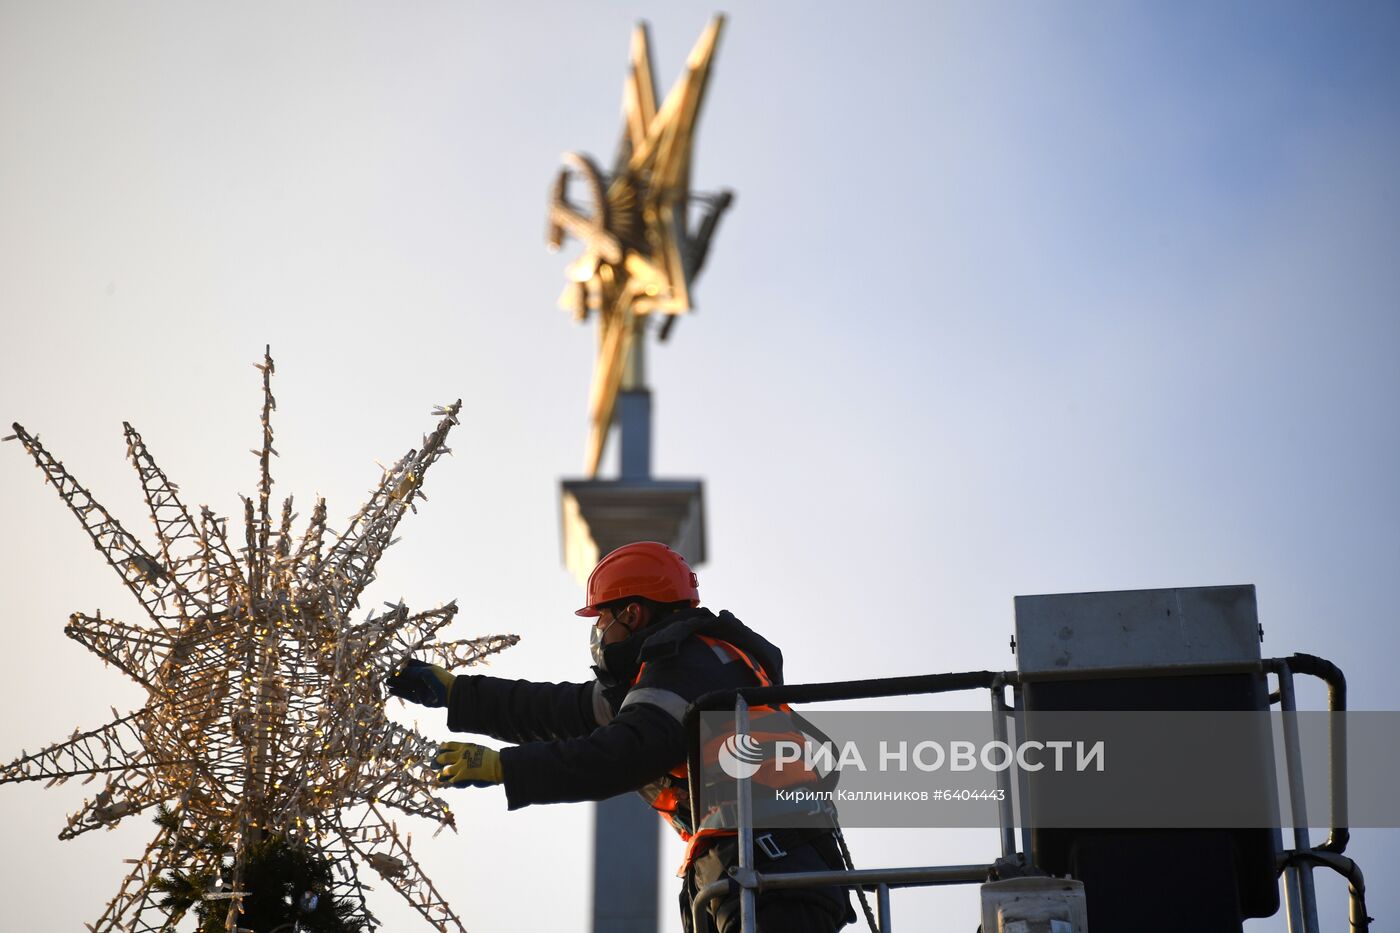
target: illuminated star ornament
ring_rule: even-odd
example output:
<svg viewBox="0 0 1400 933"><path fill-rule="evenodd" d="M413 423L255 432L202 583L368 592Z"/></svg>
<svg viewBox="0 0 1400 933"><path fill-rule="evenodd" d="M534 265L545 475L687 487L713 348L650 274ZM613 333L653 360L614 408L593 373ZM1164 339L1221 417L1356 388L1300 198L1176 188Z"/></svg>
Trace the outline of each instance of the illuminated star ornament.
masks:
<svg viewBox="0 0 1400 933"><path fill-rule="evenodd" d="M350 930L374 927L356 865L371 868L439 930L463 931L462 923L411 854L411 834L401 836L390 811L428 818L455 829L452 812L418 769L433 756L434 742L384 717L384 679L413 655L450 668L470 665L518 641L511 634L441 642L436 636L456 615L456 602L420 613L396 604L355 623L350 618L400 520L421 499L425 472L445 452L445 437L456 422L461 401L433 412L442 419L420 445L386 470L365 504L340 534L327 527L325 501L319 498L302 533L294 537L292 499L271 516L272 358L265 353L257 501L244 497L243 541L230 540L228 524L205 507L193 517L132 426L124 425L128 455L137 472L158 540L154 551L137 540L31 435L16 423L11 438L19 440L150 618L137 625L98 614L73 614L64 632L146 688L147 705L43 750L0 767L0 782L102 778L106 785L70 817L59 838L68 839L145 811L157 815L155 834L96 923L93 932L170 930L193 909L201 930L241 930L240 917L253 911L272 850L287 864L313 864L317 881L293 900L301 929L315 929L316 910L338 910Z"/></svg>
<svg viewBox="0 0 1400 933"><path fill-rule="evenodd" d="M733 201L732 191L704 194L689 190L696 127L724 19L719 15L711 21L690 53L684 73L658 107L648 34L645 24L637 25L632 41L630 70L624 86L624 128L611 176L605 176L587 155L569 152L553 186L547 243L557 251L569 235L583 242L584 252L568 269L569 283L559 303L581 321L594 311L599 316L599 346L589 399L590 424L585 466L589 477L597 476L617 396L636 364L631 350L650 314L664 317L659 339L665 340L678 316L692 311L692 286L703 265L720 218ZM569 183L576 175L584 181L592 203L591 214L569 202ZM693 230L688 215L692 201L704 211Z"/></svg>

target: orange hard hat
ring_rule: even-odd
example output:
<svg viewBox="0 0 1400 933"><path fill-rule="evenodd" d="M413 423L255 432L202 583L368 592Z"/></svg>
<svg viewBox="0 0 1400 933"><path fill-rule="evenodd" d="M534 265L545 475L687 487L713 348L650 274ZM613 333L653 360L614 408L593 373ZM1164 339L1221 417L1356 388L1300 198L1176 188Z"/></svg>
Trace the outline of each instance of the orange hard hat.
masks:
<svg viewBox="0 0 1400 933"><path fill-rule="evenodd" d="M693 607L699 605L698 580L688 564L680 554L663 544L656 542L639 542L622 546L609 553L595 566L587 582L585 607L576 611L576 615L590 617L599 616L598 606L627 597L639 597L662 603L687 601Z"/></svg>

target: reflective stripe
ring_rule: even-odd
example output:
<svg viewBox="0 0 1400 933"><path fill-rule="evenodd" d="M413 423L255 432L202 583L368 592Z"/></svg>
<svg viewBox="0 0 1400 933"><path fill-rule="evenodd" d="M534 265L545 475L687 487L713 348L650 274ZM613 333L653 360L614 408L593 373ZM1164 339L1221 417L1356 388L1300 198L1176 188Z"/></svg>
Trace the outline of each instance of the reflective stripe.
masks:
<svg viewBox="0 0 1400 933"><path fill-rule="evenodd" d="M632 705L643 703L654 706L669 714L679 722L683 722L689 702L675 692L653 687L644 687L631 690L626 696L618 712Z"/></svg>
<svg viewBox="0 0 1400 933"><path fill-rule="evenodd" d="M606 724L614 717L611 709L603 693L601 682L595 681L593 686L592 697L592 709L596 725L601 726Z"/></svg>
<svg viewBox="0 0 1400 933"><path fill-rule="evenodd" d="M773 682L767 675L763 668L741 649L730 643L703 635L699 635L700 639L711 646L712 650L726 663L742 662L757 678L761 687L771 686ZM787 709L784 705L780 704L779 709Z"/></svg>

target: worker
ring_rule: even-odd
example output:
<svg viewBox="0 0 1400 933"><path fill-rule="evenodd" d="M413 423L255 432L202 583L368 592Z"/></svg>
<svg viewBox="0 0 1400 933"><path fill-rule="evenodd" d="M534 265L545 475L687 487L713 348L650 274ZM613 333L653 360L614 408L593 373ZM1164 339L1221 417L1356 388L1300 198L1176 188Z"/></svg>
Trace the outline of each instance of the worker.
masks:
<svg viewBox="0 0 1400 933"><path fill-rule="evenodd" d="M700 606L697 578L682 556L659 542L640 542L615 549L596 565L587 582L585 605L575 613L594 621L590 636L595 679L587 683L542 683L473 675L455 676L441 667L413 660L387 680L390 694L421 705L447 708L447 728L518 744L498 750L466 742L443 742L434 761L439 786L478 787L503 784L509 810L535 804L606 799L634 789L688 842L681 903L684 928L691 933L737 933L740 923L738 894L710 902L701 930L692 930L691 902L697 892L739 863L734 828L691 827L683 718L690 703L714 690L782 684L782 652L726 610L716 614ZM764 892L756 896L757 925L760 932L835 931L856 918L844 888L826 887ZM757 830L754 865L760 873L838 870L845 867L834 821L818 828Z"/></svg>

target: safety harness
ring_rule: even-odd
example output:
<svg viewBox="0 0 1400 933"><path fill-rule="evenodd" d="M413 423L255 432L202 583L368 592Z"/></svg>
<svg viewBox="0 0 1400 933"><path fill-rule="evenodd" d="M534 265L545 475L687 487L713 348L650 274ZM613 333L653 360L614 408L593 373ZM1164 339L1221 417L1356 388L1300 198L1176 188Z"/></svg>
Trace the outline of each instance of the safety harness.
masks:
<svg viewBox="0 0 1400 933"><path fill-rule="evenodd" d="M725 806L715 806L701 819L698 828L690 825L688 765L683 761L668 773L640 790L648 802L671 826L687 845L677 876L684 877L696 858L717 839L738 834L732 826L734 814L725 812ZM794 713L786 703L773 706L749 707L749 737L762 744L783 740L803 741L804 736L793 720ZM773 686L775 682L749 653L730 642L696 632L691 632L726 662L736 661L743 664L756 680L759 687ZM785 772L775 769L771 760L765 760L751 778L757 784L772 788L789 788L805 783L820 783L818 776L804 768L794 768ZM707 769L718 768L718 756L727 736L719 735L702 744L702 755ZM854 865L843 833L834 819L831 828L846 868L853 871ZM857 886L856 892L871 933L879 933L879 927L864 889ZM640 682L647 663L643 661L629 686L634 687Z"/></svg>
<svg viewBox="0 0 1400 933"><path fill-rule="evenodd" d="M677 874L683 875L696 857L717 838L734 835L732 807L716 806L701 818L698 827L690 824L688 765L684 761L641 791L649 804L669 823L687 845L684 859ZM755 706L750 709L749 738L767 747L780 740L802 742L804 736L791 720L791 708L784 704L773 706ZM774 681L749 653L728 641L696 633L695 637L712 649L724 662L740 662L752 675L760 687L772 686ZM777 769L769 758L763 762L750 778L754 783L771 789L788 788L813 782L815 776L803 767ZM719 767L719 756L728 736L720 734L702 744L702 755L707 769ZM647 665L643 661L631 685L639 683Z"/></svg>

